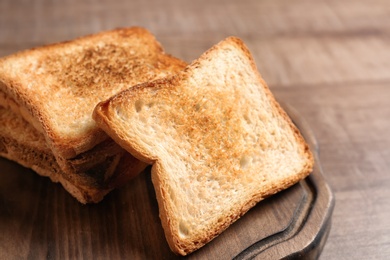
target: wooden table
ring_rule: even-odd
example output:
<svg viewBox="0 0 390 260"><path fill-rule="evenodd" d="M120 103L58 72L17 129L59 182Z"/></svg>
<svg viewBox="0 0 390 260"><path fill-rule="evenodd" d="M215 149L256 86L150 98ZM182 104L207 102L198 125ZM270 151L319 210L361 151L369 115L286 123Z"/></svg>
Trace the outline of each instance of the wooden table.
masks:
<svg viewBox="0 0 390 260"><path fill-rule="evenodd" d="M22 49L64 40L112 28L137 25L145 27L155 34L168 52L187 61L191 61L217 42L230 35L241 37L254 55L258 68L277 98L295 107L308 122L317 137L320 148L320 157L326 178L334 192L336 202L329 236L320 259L387 259L390 254L390 25L390 2L386 0L365 1L361 0L299 0L183 1L142 1L78 1L74 0L60 1L25 1L1 0L0 5L0 57ZM26 190L38 196L52 196L55 203L41 204L34 196L25 205L35 203L41 211L32 212L18 223L10 221L14 225L15 237L2 240L0 256L8 259L17 258L32 258L31 249L40 241L48 232L35 232L23 225L30 219L49 219L60 203L67 203L62 216L55 214L61 225L69 225L69 229L77 227L71 226L73 214L81 214L82 208L77 212L65 212L76 202L65 198L67 194L45 179L30 173L2 179L0 194L8 192L7 187L20 187L19 196ZM74 247L70 240L62 242L61 254L54 255L58 257L83 256L82 247ZM58 253L58 244L53 243L45 246L40 254L41 258L53 258L53 251ZM112 252L109 246L103 246L98 250L119 257L120 248L116 245ZM20 166L9 163L6 169L0 169L2 176ZM14 211L24 208L24 204L13 205L11 197L6 204ZM116 205L102 204L100 214ZM76 234L81 235L86 231L78 227ZM124 190L112 192L114 197ZM16 239L23 242L15 246Z"/></svg>

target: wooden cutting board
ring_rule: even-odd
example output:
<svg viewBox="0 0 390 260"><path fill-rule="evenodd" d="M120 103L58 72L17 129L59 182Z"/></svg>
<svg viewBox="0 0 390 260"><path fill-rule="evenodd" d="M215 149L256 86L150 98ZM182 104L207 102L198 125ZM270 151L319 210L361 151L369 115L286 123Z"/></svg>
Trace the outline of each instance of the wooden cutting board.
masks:
<svg viewBox="0 0 390 260"><path fill-rule="evenodd" d="M56 259L61 258L84 259L170 259L181 258L171 253L165 239L158 215L158 207L150 176L150 168L124 187L111 193L98 205L82 205L70 196L60 185L51 183L47 178L40 177L32 171L0 157L0 259ZM251 259L255 257L262 259L298 258L315 259L320 254L329 232L334 202L332 193L324 178L318 155L318 144L306 123L289 105L284 107L303 134L314 152L316 161L314 171L309 177L292 187L261 202L209 244L187 257L191 259Z"/></svg>

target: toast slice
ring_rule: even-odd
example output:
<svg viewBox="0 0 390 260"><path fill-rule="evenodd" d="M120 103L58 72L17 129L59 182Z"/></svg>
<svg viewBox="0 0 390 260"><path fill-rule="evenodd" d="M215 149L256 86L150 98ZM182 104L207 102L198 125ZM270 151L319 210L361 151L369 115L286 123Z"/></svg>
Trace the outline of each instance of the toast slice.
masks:
<svg viewBox="0 0 390 260"><path fill-rule="evenodd" d="M151 33L142 28L132 27L103 32L79 38L71 41L44 46L20 52L0 59L0 91L3 92L0 105L11 108L16 112L21 115L39 131L43 134L56 158L69 159L90 150L108 138L96 125L92 118L92 112L97 103L130 86L174 73L186 66L184 62L165 53L160 44Z"/></svg>
<svg viewBox="0 0 390 260"><path fill-rule="evenodd" d="M311 172L313 165L313 158L308 146L295 126L274 98L266 84L258 72L253 59L244 43L237 38L230 37L213 47L181 72L174 76L152 82L141 84L123 92L99 104L94 110L94 119L115 141L136 157L152 165L152 180L158 201L160 216L169 246L175 253L186 255L201 247L219 234L257 203L268 196L287 188L304 178Z"/></svg>
<svg viewBox="0 0 390 260"><path fill-rule="evenodd" d="M142 171L147 165L141 162L122 150L118 155L118 162L114 164L108 160L107 164L112 164L108 167L104 167L101 163L93 166L83 173L77 173L70 171L65 173L58 164L54 156L45 141L44 136L18 115L0 106L0 144L0 156L7 158L33 170L41 176L49 177L54 182L58 182L74 197L81 203L96 203L102 200L105 195L115 188L119 187ZM107 179L100 179L95 176L99 174L105 177L107 169L115 166L112 174Z"/></svg>

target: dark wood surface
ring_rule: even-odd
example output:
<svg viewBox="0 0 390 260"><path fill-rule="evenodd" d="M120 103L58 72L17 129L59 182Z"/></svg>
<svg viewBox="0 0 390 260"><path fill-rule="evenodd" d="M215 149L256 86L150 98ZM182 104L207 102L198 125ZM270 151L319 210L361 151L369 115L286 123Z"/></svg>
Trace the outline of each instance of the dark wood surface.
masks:
<svg viewBox="0 0 390 260"><path fill-rule="evenodd" d="M72 1L25 1L1 0L0 5L0 57L23 49L117 27L138 25L145 27L154 33L168 52L189 62L224 37L234 35L243 39L253 53L259 70L278 99L295 107L312 128L320 146L320 158L326 179L334 191L336 201L332 219L332 226L320 259L387 259L390 254L390 122L390 2L386 0L312 0L172 1L111 1ZM147 176L142 176L121 189L113 192L100 204L85 207L80 205L58 186L17 165L1 159L0 178L0 258L9 259L63 258L101 256L125 258L129 252L148 252L151 258L155 252L167 252L167 247L160 244L153 247L144 241L148 234L156 234L156 240L163 239L154 195ZM149 213L148 218L154 225L140 226L132 216L136 212ZM291 213L274 208L281 222ZM272 231L272 227L265 225L262 235ZM131 203L126 199L132 194L132 200L146 203ZM234 236L228 230L222 236ZM285 199L282 195L269 200ZM131 250L122 246L131 245ZM58 231L67 230L66 234Z"/></svg>

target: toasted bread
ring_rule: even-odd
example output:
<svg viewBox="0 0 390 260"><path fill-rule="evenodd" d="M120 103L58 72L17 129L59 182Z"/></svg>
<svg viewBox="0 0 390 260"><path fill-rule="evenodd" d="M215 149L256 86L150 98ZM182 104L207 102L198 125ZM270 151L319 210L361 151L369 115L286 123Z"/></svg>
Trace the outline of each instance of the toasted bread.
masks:
<svg viewBox="0 0 390 260"><path fill-rule="evenodd" d="M0 156L7 158L35 171L40 175L48 177L54 182L58 182L74 197L81 203L96 203L102 200L105 195L113 189L119 187L135 176L145 168L146 164L137 160L129 154L124 152L118 153L118 162L112 164L109 160L105 163L110 164L114 167L113 173L109 177L103 178L97 175L106 176L107 167L99 163L93 165L84 172L77 172L72 171L64 172L59 166L54 156L45 141L44 136L18 115L0 106L0 144Z"/></svg>
<svg viewBox="0 0 390 260"><path fill-rule="evenodd" d="M237 38L230 37L213 47L181 72L174 76L152 82L141 84L123 92L99 104L94 110L94 119L115 141L140 160L152 164L152 179L158 202L161 220L169 246L175 253L186 255L201 247L219 234L257 203L266 197L289 187L305 177L311 172L313 165L312 154L300 133L272 95L267 85L258 72L253 59L244 43Z"/></svg>
<svg viewBox="0 0 390 260"><path fill-rule="evenodd" d="M174 73L183 68L186 64L182 61L164 53L162 48L153 35L146 30L138 27L113 30L79 38L71 41L44 46L20 52L0 59L0 90L4 93L1 105L6 106L13 102L12 108L43 134L56 158L69 159L89 150L108 138L96 125L91 116L94 108L97 103L130 86Z"/></svg>

